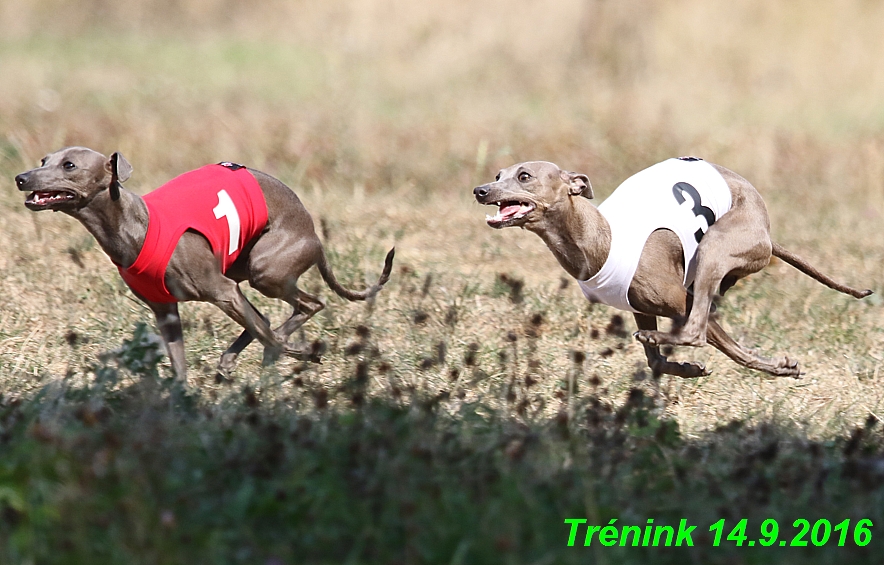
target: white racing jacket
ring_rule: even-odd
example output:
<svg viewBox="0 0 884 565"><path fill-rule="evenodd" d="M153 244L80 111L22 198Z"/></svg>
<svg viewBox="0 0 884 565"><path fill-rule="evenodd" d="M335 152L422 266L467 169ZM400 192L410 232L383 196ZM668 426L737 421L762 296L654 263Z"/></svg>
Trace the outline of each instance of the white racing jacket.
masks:
<svg viewBox="0 0 884 565"><path fill-rule="evenodd" d="M696 270L696 253L699 242L710 226L731 209L731 192L725 180L713 166L702 160L694 158L668 159L639 172L626 180L597 208L609 224L611 232L611 248L606 261L598 273L587 281L578 281L585 296L590 300L603 303L625 311L636 312L628 302L627 293L637 268L644 245L652 232L662 228L671 230L680 238L684 254L685 274L684 284L687 289L693 282Z"/></svg>

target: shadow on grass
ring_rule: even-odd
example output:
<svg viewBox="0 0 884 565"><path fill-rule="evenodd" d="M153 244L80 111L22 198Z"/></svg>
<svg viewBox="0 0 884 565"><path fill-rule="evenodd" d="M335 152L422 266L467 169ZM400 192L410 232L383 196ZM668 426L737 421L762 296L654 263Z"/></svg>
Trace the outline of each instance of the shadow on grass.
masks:
<svg viewBox="0 0 884 565"><path fill-rule="evenodd" d="M0 562L9 563L659 563L880 563L880 542L872 525L870 543L856 527L862 518L881 524L884 466L884 437L871 420L850 437L817 443L774 423L750 427L735 421L697 440L681 437L676 421L662 418L655 400L634 389L620 408L592 398L549 419L528 422L514 414L479 405L451 403L447 398L404 394L397 400L376 400L352 390L339 398L304 389L302 397L322 400L298 407L248 388L215 402L157 375L155 341L141 328L115 355L116 364L92 368L95 376L87 387L54 382L32 398L0 400ZM634 547L635 531L619 546L623 526L647 527L650 518L653 526L696 527L689 536L694 547ZM616 518L617 537L595 531L590 547L584 546L588 525L608 526ZM709 526L724 518L719 548ZM587 523L575 522L574 546L567 547L574 517ZM796 519L808 520L808 531L801 536ZM781 541L806 543L806 547L779 547ZM760 547L766 531L774 547ZM745 531L732 529L746 517Z"/></svg>

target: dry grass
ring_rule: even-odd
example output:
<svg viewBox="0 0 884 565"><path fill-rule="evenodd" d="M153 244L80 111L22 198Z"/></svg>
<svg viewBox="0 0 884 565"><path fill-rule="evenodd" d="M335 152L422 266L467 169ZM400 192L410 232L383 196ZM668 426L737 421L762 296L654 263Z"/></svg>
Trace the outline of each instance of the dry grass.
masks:
<svg viewBox="0 0 884 565"><path fill-rule="evenodd" d="M357 356L344 355L358 324L367 325L388 371L373 378L371 394L386 395L405 387L450 394L451 411L465 398L504 404L511 389L527 415L555 413L572 367L570 350L587 352L577 397L591 393L588 377L599 375L598 393L618 399L635 384L654 392L656 385L639 371L644 359L639 345L604 333L613 311L588 307L573 283L561 290L562 272L538 238L525 232L490 230L470 196L471 187L517 159L544 158L589 174L602 197L631 173L670 155L696 154L734 169L755 183L767 200L776 239L837 278L882 292L884 189L884 45L880 41L884 8L870 2L671 2L648 7L636 1L532 2L521 0L446 3L444 8L397 0L337 2L269 2L256 7L218 1L112 3L96 0L72 6L59 2L0 3L0 173L6 179L34 164L44 153L70 143L123 152L137 169L129 187L143 192L192 167L229 158L282 177L328 227L327 242L340 275L356 284L376 277L386 247L397 244L396 274L372 308L337 301L304 331L331 344L324 366L307 369L306 377L332 389L353 370ZM884 324L880 298L858 302L825 289L786 266L777 263L733 289L724 303L723 321L736 338L769 354L788 352L801 360L808 374L801 380L773 380L739 368L713 351L678 351L679 357L707 360L715 375L692 381L662 378L660 399L690 435L733 419L795 421L813 437L843 432L873 413L884 417L882 371ZM9 179L0 190L0 387L6 395L25 394L68 373L76 380L99 352L114 348L149 311L127 292L107 259L78 224L60 215L29 213ZM211 378L216 357L238 331L223 315L206 305L186 305L188 360L199 386L226 394ZM283 394L295 394L288 377L297 364L285 362L261 373L257 348L245 355L236 376L243 383L279 382ZM523 302L512 303L498 274L524 279ZM462 361L473 342L481 344L476 370ZM437 354L438 343L445 343L445 362L418 369ZM528 337L534 314L543 314L537 337ZM257 299L278 321L287 311ZM319 278L311 274L305 286L320 289Z"/></svg>
<svg viewBox="0 0 884 565"><path fill-rule="evenodd" d="M813 518L881 520L884 378L884 67L884 5L864 0L765 2L455 0L440 4L387 0L234 2L230 0L0 1L0 311L0 563L585 562L592 548L565 548L564 516L586 516L594 523L692 520L703 529L716 520ZM395 275L373 304L349 304L332 296L313 271L301 283L330 302L300 336L329 345L321 366L285 361L261 369L258 346L244 352L233 383L215 382L214 363L240 329L210 305L183 305L191 394L145 370L115 372L106 353L132 337L136 322L154 322L83 227L64 215L27 212L11 178L50 151L72 143L125 154L136 170L127 186L141 193L208 161L235 160L276 175L297 191L317 221L337 275L353 287L375 280L388 247L397 245ZM722 323L739 341L770 355L789 353L808 371L802 380L774 379L740 368L712 349L677 349L677 358L705 361L714 375L697 380L651 379L628 317L620 327L607 307L590 307L536 235L488 228L470 189L516 161L541 158L588 174L601 198L629 175L666 157L696 154L737 171L756 185L768 203L775 239L836 278L879 292L863 302L840 295L778 262L737 285L720 305ZM691 554L609 547L591 553L601 563L769 563L776 549L712 548L701 538ZM830 545L787 556L801 563L876 562L879 549ZM248 290L261 310L280 322L288 310Z"/></svg>

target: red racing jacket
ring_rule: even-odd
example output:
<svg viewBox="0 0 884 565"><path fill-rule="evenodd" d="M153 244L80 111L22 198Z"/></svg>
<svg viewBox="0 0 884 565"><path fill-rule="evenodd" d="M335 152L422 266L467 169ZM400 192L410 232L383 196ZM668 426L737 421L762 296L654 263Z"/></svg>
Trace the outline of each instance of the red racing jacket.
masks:
<svg viewBox="0 0 884 565"><path fill-rule="evenodd" d="M268 220L268 212L263 193L257 181L245 167L227 162L216 165L209 165L181 175L144 196L149 216L148 228L142 248L134 263L128 268L118 267L122 278L133 291L149 301L167 303L180 301L165 286L164 277L167 265L182 234L189 229L199 232L208 240L223 274L233 264L247 243L262 232Z"/></svg>

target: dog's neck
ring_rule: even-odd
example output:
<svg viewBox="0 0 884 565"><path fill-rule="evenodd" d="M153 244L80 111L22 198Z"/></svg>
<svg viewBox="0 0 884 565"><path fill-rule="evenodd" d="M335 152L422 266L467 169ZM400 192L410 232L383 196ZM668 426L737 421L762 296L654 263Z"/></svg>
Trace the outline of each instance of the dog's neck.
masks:
<svg viewBox="0 0 884 565"><path fill-rule="evenodd" d="M611 231L608 223L595 206L583 197L575 196L547 208L541 223L527 228L540 236L566 271L578 280L589 280L601 269L607 259L611 244Z"/></svg>
<svg viewBox="0 0 884 565"><path fill-rule="evenodd" d="M117 266L127 268L135 262L141 250L146 236L149 216L146 205L141 197L121 187L119 200L113 201L110 196L110 192L106 190L98 193L84 208L67 213L80 221L95 238L104 251Z"/></svg>

